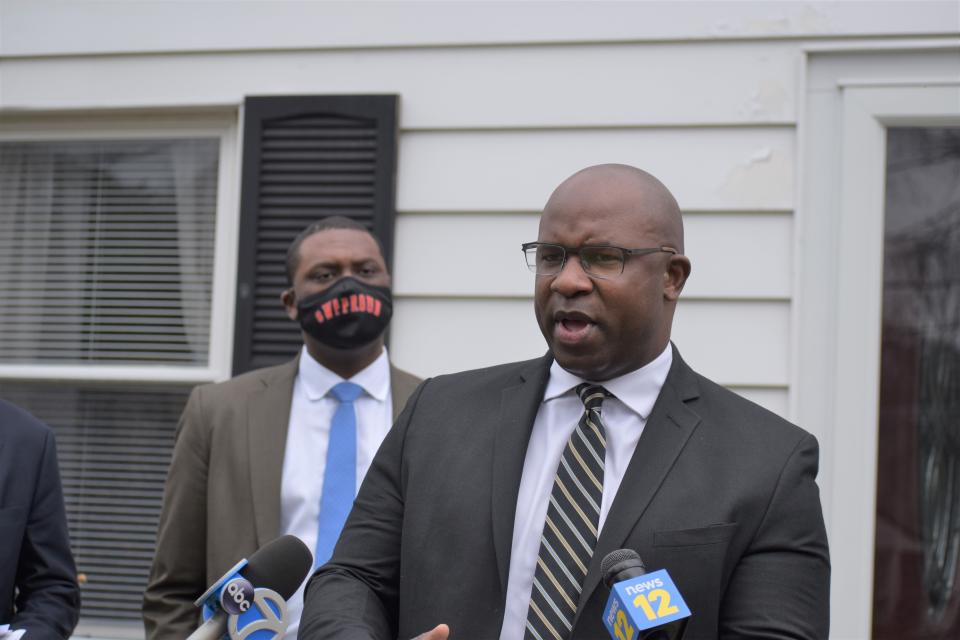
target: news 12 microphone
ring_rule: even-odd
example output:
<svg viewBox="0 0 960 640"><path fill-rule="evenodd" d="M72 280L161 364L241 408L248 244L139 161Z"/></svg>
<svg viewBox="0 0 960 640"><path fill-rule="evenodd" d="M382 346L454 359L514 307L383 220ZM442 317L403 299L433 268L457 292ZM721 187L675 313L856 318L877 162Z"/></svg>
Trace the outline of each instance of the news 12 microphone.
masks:
<svg viewBox="0 0 960 640"><path fill-rule="evenodd" d="M635 551L628 549L620 549L609 553L601 562L601 573L603 582L611 591L604 610L603 621L611 637L617 640L681 640L691 613L665 568L648 574L641 559Z"/></svg>
<svg viewBox="0 0 960 640"><path fill-rule="evenodd" d="M228 635L233 640L265 640L282 637L289 622L286 618L286 601L295 593L313 566L312 554L299 538L291 535L284 535L266 544L245 560L239 562L196 600L195 605L204 608L205 614L211 614L200 627L189 636L186 640L218 640Z"/></svg>

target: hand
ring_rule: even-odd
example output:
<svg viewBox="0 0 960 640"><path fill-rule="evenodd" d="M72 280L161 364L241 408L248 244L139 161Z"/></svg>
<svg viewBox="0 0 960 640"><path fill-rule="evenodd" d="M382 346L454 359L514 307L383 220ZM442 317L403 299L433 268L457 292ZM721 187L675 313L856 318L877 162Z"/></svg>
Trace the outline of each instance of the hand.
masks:
<svg viewBox="0 0 960 640"><path fill-rule="evenodd" d="M445 624L440 624L433 629L419 635L412 640L447 640L449 633L449 627Z"/></svg>

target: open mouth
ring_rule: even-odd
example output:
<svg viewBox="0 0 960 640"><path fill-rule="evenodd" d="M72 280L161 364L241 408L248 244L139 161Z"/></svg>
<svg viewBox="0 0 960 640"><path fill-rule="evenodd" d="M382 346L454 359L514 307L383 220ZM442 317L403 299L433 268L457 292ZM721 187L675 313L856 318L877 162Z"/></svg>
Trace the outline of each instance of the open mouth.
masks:
<svg viewBox="0 0 960 640"><path fill-rule="evenodd" d="M554 334L557 339L563 342L576 343L581 341L587 338L591 331L596 325L590 318L582 314L566 314L560 313L555 316L555 327Z"/></svg>

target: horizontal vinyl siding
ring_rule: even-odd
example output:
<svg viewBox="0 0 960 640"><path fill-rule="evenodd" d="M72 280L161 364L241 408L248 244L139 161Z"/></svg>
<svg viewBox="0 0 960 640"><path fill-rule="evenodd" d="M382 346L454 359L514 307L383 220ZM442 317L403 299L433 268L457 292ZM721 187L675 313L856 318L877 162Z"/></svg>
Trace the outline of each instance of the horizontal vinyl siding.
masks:
<svg viewBox="0 0 960 640"><path fill-rule="evenodd" d="M794 42L757 42L736 44L698 43L551 45L424 49L187 54L90 58L17 59L3 60L4 88L0 105L50 108L73 107L165 106L191 104L238 104L249 94L320 93L399 93L402 97L401 125L404 129L571 126L576 125L646 125L724 123L754 124L791 122L795 119L796 84L793 80L799 49Z"/></svg>
<svg viewBox="0 0 960 640"><path fill-rule="evenodd" d="M545 42L613 40L734 40L778 38L898 35L916 35L956 30L960 9L952 0L885 0L869 2L775 2L755 0L679 2L668 0L629 2L558 1L492 2L485 0L461 0L454 2L404 1L354 2L305 2L301 0L248 0L242 3L227 3L220 0L197 0L176 4L154 0L76 0L60 3L8 0L0 4L0 53L21 55L189 50L410 46L432 46L456 43Z"/></svg>
<svg viewBox="0 0 960 640"><path fill-rule="evenodd" d="M391 340L391 354L398 365L420 375L433 375L535 357L544 354L546 346L534 319L532 299L462 298L402 298L396 300ZM683 301L679 306L674 325L673 338L689 364L702 373L724 385L754 387L786 386L788 379L789 302L727 301Z"/></svg>
<svg viewBox="0 0 960 640"><path fill-rule="evenodd" d="M672 191L684 210L771 210L792 209L793 203L795 159L794 131L791 127L763 128L660 129L654 128L605 129L519 130L412 132L401 136L399 168L398 209L402 211L498 211L539 210L557 184L579 168L605 162L618 162L642 167L657 176Z"/></svg>
<svg viewBox="0 0 960 640"><path fill-rule="evenodd" d="M391 331L391 357L398 366L425 377L541 356L546 351L546 345L534 318L532 299L492 299L420 298L400 297L395 302L395 313ZM711 302L683 301L678 309L673 338L685 360L698 371L751 400L782 416L788 416L789 304L785 302Z"/></svg>
<svg viewBox="0 0 960 640"><path fill-rule="evenodd" d="M537 238L539 213L487 214L465 213L435 214L406 213L398 216L396 232L397 245L400 250L394 272L394 291L398 296L524 297L531 296L534 276L527 270L519 245ZM792 215L782 212L750 213L709 212L685 214L685 248L694 268L683 293L683 298L785 300L790 297L792 265Z"/></svg>
<svg viewBox="0 0 960 640"><path fill-rule="evenodd" d="M674 337L685 358L699 370L781 414L788 407L796 161L795 126L802 41L772 37L764 40L589 43L334 50L324 49L9 59L3 61L4 91L0 105L33 108L153 108L241 104L244 95L327 93L397 93L401 102L394 274L396 309L389 348L397 364L424 376L537 356L546 348L532 314L532 278L523 265L518 244L536 238L538 214L553 188L573 171L598 162L627 162L651 171L673 191L686 215L686 249L694 268L676 319Z"/></svg>
<svg viewBox="0 0 960 640"><path fill-rule="evenodd" d="M539 214L450 214L405 214L398 216L395 291L398 298L392 333L392 355L398 364L424 376L538 356L546 347L533 318L532 298L533 277L524 266L518 244L536 237ZM686 214L686 251L693 263L693 271L678 308L673 337L689 363L706 375L779 414L786 415L788 402L792 220L790 213L772 212L747 214L718 212ZM437 350L425 345L442 344Z"/></svg>

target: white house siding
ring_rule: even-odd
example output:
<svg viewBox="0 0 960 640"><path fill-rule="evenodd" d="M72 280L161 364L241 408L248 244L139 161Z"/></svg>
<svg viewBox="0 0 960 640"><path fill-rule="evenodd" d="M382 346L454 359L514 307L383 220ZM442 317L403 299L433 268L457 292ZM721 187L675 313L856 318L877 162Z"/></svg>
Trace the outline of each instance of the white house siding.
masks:
<svg viewBox="0 0 960 640"><path fill-rule="evenodd" d="M537 355L545 348L531 316L532 279L524 269L518 245L536 237L537 212L558 182L577 169L598 162L625 162L650 169L673 190L687 215L688 252L694 263L694 274L678 315L675 339L693 365L745 394L763 390L756 398L777 411L786 409L791 257L790 245L794 155L792 127L767 123L747 126L702 122L697 125L653 126L639 120L635 125L597 126L594 113L584 108L583 125L506 129L499 127L408 131L401 139L396 287L400 297L394 355L419 371L444 371ZM645 46L635 45L634 57L640 66L660 65L660 48L644 63ZM424 349L424 340L399 340L407 332L443 343L443 349ZM547 52L518 48L517 55L543 55L546 68L554 65ZM478 339L464 339L461 330L477 330ZM425 246L404 258L403 246ZM466 251L443 251L457 243Z"/></svg>
<svg viewBox="0 0 960 640"><path fill-rule="evenodd" d="M523 267L518 244L536 237L536 214L556 184L578 168L600 162L624 162L648 169L672 188L688 217L688 251L695 269L677 318L676 342L694 367L782 414L787 408L790 322L791 225L796 157L794 128L799 52L796 41L706 41L426 47L323 50L28 56L2 60L3 106L37 109L151 109L239 105L246 94L395 92L401 96L396 265L397 314L391 343L396 363L424 376L539 355L545 349L530 312L531 277Z"/></svg>
<svg viewBox="0 0 960 640"><path fill-rule="evenodd" d="M539 355L545 349L531 307L532 277L523 266L519 243L536 238L538 212L555 185L575 170L597 162L626 162L652 171L674 191L686 216L687 250L694 268L676 318L674 337L688 363L717 381L789 418L816 398L796 398L798 377L799 355L797 320L827 312L798 306L798 271L820 269L797 230L801 211L808 227L824 214L816 202L799 202L804 175L832 145L802 147L809 50L864 46L898 40L919 43L960 34L960 5L954 1L852 2L161 2L0 0L0 113L29 118L52 110L66 117L115 110L142 121L143 127L175 110L180 118L210 107L240 111L244 96L269 94L398 93L401 103L395 270L396 309L391 350L397 364L425 376ZM829 448L828 425L807 425ZM897 74L898 57L885 68ZM825 505L834 489L827 480Z"/></svg>
<svg viewBox="0 0 960 640"><path fill-rule="evenodd" d="M482 0L322 0L238 0L227 4L219 0L143 0L134 6L124 0L5 0L0 6L0 35L4 51L13 54L70 54L96 52L149 52L330 47L431 46L455 43L563 42L597 40L628 40L671 41L759 38L851 38L882 35L928 35L955 31L956 8L950 0L889 0L799 2L791 0L644 0L631 2L619 0L517 0L509 2L486 2Z"/></svg>

